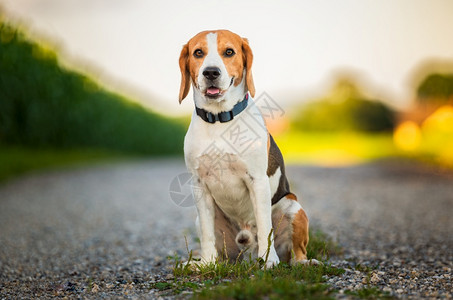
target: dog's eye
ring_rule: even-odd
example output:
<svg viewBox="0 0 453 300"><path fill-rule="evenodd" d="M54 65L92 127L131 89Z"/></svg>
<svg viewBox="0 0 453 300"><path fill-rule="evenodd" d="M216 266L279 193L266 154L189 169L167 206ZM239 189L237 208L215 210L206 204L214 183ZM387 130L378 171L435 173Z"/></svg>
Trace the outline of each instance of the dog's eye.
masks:
<svg viewBox="0 0 453 300"><path fill-rule="evenodd" d="M204 57L203 56L204 54L202 50L201 49L197 49L195 50L193 55L198 58Z"/></svg>
<svg viewBox="0 0 453 300"><path fill-rule="evenodd" d="M235 53L233 49L228 48L225 52L225 56L228 57L230 57L234 55Z"/></svg>

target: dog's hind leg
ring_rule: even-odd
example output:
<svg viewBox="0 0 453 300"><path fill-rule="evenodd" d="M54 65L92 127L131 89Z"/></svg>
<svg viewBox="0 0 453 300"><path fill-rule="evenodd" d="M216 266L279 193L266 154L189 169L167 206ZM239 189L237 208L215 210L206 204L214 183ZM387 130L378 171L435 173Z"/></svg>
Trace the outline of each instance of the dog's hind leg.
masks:
<svg viewBox="0 0 453 300"><path fill-rule="evenodd" d="M294 214L296 213L300 206L297 202L288 198L285 196L272 206L272 223L275 235L274 236L274 240L275 248L281 262L290 263L293 247L293 228L292 223L294 218Z"/></svg>
<svg viewBox="0 0 453 300"><path fill-rule="evenodd" d="M275 232L275 241L276 249L281 261L288 262L292 264L302 263L303 264L318 264L318 260L307 260L307 247L309 240L309 223L308 218L304 210L297 201L297 198L294 194L290 193L277 202L273 207L272 219Z"/></svg>
<svg viewBox="0 0 453 300"><path fill-rule="evenodd" d="M309 240L309 223L308 218L303 208L299 205L300 207L294 215L292 222L292 240L293 248L292 246L294 256L291 263L307 263L307 247Z"/></svg>
<svg viewBox="0 0 453 300"><path fill-rule="evenodd" d="M236 261L240 252L240 250L235 241L237 235L240 230L240 228L229 219L217 205L215 205L215 217L214 221L215 225L215 236L216 240L215 244L218 254L220 258L228 260L232 262Z"/></svg>

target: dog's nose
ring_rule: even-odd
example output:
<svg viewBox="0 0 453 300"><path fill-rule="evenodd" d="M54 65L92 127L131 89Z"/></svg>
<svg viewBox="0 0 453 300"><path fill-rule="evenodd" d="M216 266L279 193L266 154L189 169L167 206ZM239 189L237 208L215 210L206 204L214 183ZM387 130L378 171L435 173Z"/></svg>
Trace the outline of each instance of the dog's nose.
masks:
<svg viewBox="0 0 453 300"><path fill-rule="evenodd" d="M206 67L203 72L202 74L208 79L210 80L214 80L218 78L220 76L221 72L221 71L219 68L215 67Z"/></svg>

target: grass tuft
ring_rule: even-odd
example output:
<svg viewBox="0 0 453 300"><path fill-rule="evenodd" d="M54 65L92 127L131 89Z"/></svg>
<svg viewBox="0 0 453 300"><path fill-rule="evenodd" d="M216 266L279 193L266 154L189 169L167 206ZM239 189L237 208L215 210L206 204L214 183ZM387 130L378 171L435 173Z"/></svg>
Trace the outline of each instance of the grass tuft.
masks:
<svg viewBox="0 0 453 300"><path fill-rule="evenodd" d="M324 261L325 265L299 265L291 266L282 262L273 268L264 269L265 259L235 261L233 264L219 259L214 263L203 263L198 259L194 258L192 251L188 251L188 259L186 263L182 262L181 258L177 256L169 257L175 264L173 282L155 283L150 287L160 290L170 295L184 292L193 292L193 299L257 299L261 298L272 299L314 298L319 299L331 299L333 292L325 282L329 276L338 276L344 273L343 269L333 267L326 262L329 254L339 252L339 247L321 231L315 231L310 238L309 257Z"/></svg>
<svg viewBox="0 0 453 300"><path fill-rule="evenodd" d="M281 278L274 278L270 275L265 273L261 276L250 279L245 279L221 285L213 289L208 287L203 289L194 295L193 299L257 299L261 298L272 299L285 299L306 298L331 299L330 294L332 292L328 291L328 286L324 284L306 284L289 277Z"/></svg>
<svg viewBox="0 0 453 300"><path fill-rule="evenodd" d="M316 259L320 261L328 261L331 255L338 255L342 254L342 250L340 246L333 241L331 237L319 229L311 229L309 233L309 243L307 247L307 255L308 259Z"/></svg>

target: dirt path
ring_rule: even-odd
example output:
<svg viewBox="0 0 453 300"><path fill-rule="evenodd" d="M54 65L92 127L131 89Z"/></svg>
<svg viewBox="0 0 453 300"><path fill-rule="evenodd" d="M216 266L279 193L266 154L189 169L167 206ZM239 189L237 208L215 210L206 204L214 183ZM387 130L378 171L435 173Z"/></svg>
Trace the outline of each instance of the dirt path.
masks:
<svg viewBox="0 0 453 300"><path fill-rule="evenodd" d="M185 235L191 248L197 248L193 225L195 210L193 206L183 207L170 199L169 187L176 176L186 173L182 160L166 160L125 163L81 169L30 175L0 185L0 298L32 297L50 297L60 295L95 295L100 298L113 296L130 297L136 296L153 298L155 291L148 289L150 283L168 275L170 265L166 257L175 253L186 255ZM290 166L288 172L292 187L297 194L302 195L302 203L308 212L312 225L321 227L339 241L345 250L343 257L333 259L333 263L348 269L344 276L329 279L330 283L339 289L360 288L366 275L374 285L395 295L443 297L451 297L451 270L453 266L453 222L451 216L453 209L453 175L408 164L380 163L360 167L333 169ZM353 270L358 264L371 268L369 272ZM173 195L173 199L180 204L182 200ZM189 206L191 201L185 201L182 206ZM188 193L184 187L181 194Z"/></svg>

